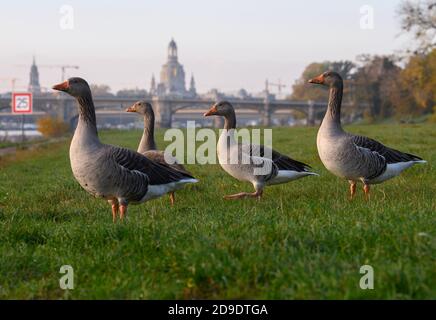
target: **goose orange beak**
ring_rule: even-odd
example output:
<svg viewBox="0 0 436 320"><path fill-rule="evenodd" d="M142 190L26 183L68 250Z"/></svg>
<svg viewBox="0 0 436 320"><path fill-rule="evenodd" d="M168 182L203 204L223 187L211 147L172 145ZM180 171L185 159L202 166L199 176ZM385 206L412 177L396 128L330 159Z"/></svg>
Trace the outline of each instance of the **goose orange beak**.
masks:
<svg viewBox="0 0 436 320"><path fill-rule="evenodd" d="M52 87L52 89L60 91L64 91L64 92L68 90L69 88L69 84L68 80L66 81L65 81L59 84L57 84Z"/></svg>
<svg viewBox="0 0 436 320"><path fill-rule="evenodd" d="M217 112L216 106L215 105L211 107L210 110L208 110L205 114L204 112L204 117L211 116L211 115L215 115Z"/></svg>
<svg viewBox="0 0 436 320"><path fill-rule="evenodd" d="M124 111L129 112L136 112L136 108L134 105L129 107Z"/></svg>
<svg viewBox="0 0 436 320"><path fill-rule="evenodd" d="M309 80L308 83L319 84L324 84L324 78L322 74L320 75L319 76Z"/></svg>

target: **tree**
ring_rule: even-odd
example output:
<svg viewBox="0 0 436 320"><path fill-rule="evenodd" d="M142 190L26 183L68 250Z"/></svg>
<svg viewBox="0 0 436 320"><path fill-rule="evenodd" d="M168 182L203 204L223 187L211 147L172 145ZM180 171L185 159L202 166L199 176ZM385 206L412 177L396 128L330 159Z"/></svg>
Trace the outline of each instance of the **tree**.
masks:
<svg viewBox="0 0 436 320"><path fill-rule="evenodd" d="M335 61L337 62L326 61L319 63L312 63L307 66L300 77L292 87L293 90L290 98L296 100L304 100L325 101L328 97L328 92L325 87L319 86L315 86L308 84L308 80L321 74L326 71L331 70L339 73L347 84L343 92L348 93L350 89L349 83L351 79L356 66L353 62L347 60L345 61Z"/></svg>
<svg viewBox="0 0 436 320"><path fill-rule="evenodd" d="M100 85L95 84L91 84L90 87L91 91L94 96L112 96L114 95L110 92L111 90L109 86L104 84Z"/></svg>
<svg viewBox="0 0 436 320"><path fill-rule="evenodd" d="M136 88L134 89L123 89L118 91L116 95L119 97L127 97L144 98L148 95L147 91L143 89Z"/></svg>
<svg viewBox="0 0 436 320"><path fill-rule="evenodd" d="M428 55L415 55L410 58L405 68L401 71L398 84L400 92L395 104L397 116L401 117L402 115L409 114L415 115L425 113L430 113L436 105L436 49L433 49Z"/></svg>
<svg viewBox="0 0 436 320"><path fill-rule="evenodd" d="M397 88L398 78L401 68L396 65L395 57L391 56L378 56L362 55L357 57L360 65L353 77L355 86L354 97L355 101L364 102L368 103L369 107L365 115L370 120L387 117L393 114L393 103Z"/></svg>
<svg viewBox="0 0 436 320"><path fill-rule="evenodd" d="M436 1L432 0L414 1L408 0L401 3L398 11L398 15L400 19L401 29L405 32L412 33L414 38L417 42L417 47L414 53L429 53L436 45Z"/></svg>

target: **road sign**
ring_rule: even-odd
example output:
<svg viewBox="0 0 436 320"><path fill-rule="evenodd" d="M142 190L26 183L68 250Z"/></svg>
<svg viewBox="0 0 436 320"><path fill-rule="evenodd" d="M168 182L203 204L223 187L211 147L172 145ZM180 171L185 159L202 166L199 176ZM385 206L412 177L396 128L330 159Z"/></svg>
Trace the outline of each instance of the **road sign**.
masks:
<svg viewBox="0 0 436 320"><path fill-rule="evenodd" d="M32 93L13 93L12 96L12 113L19 114L31 114L32 112Z"/></svg>

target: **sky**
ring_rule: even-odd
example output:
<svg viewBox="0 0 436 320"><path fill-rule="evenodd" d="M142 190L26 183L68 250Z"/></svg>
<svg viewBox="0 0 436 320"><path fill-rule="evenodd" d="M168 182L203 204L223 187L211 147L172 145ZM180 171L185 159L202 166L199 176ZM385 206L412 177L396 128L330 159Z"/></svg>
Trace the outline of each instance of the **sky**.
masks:
<svg viewBox="0 0 436 320"><path fill-rule="evenodd" d="M266 78L275 83L279 80L287 86L284 90L290 93L292 83L300 76L306 65L312 62L330 60L353 60L361 53L380 54L390 54L406 48L407 42L400 34L399 22L396 13L400 0L371 1L367 0L323 0L301 1L279 0L179 0L69 1L16 1L2 2L0 14L1 45L0 56L0 93L11 89L7 78L17 77L16 90L25 90L28 84L30 64L34 54L39 68L41 87L48 88L61 80L61 69L41 66L69 64L80 65L80 70L67 70L67 76L80 76L92 83L109 85L113 92L125 88L149 88L151 75L155 74L158 81L161 66L166 60L168 42L173 38L177 42L179 59L184 67L188 86L190 75L194 74L198 92L208 92L212 87L228 93L243 88L251 92L258 92L264 88ZM364 5L369 5L373 10L373 28L362 28L361 23L368 11L360 12ZM72 16L64 10L66 5L73 9Z"/></svg>

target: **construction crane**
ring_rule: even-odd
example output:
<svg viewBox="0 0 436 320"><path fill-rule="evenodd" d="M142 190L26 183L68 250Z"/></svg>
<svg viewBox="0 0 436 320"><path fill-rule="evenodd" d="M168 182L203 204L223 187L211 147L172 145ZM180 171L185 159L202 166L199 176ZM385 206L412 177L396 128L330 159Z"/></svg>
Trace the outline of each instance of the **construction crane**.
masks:
<svg viewBox="0 0 436 320"><path fill-rule="evenodd" d="M61 70L61 81L64 81L65 79L66 70L69 69L79 69L79 66L75 65L37 65L38 68L60 68ZM27 65L16 65L19 67L30 67Z"/></svg>
<svg viewBox="0 0 436 320"><path fill-rule="evenodd" d="M279 78L278 83L272 83L268 81L268 78L265 83L266 87L266 91L269 92L269 86L274 86L278 88L278 93L279 97L281 94L281 90L282 88L286 88L286 85L282 84L280 79Z"/></svg>
<svg viewBox="0 0 436 320"><path fill-rule="evenodd" d="M60 68L61 70L61 81L64 81L65 79L66 69L79 69L79 66L75 65L41 65L39 66L38 64L38 67L49 68Z"/></svg>
<svg viewBox="0 0 436 320"><path fill-rule="evenodd" d="M11 85L11 91L12 93L15 92L16 82L18 82L19 78L12 77L10 78L0 78L0 81L9 81Z"/></svg>

